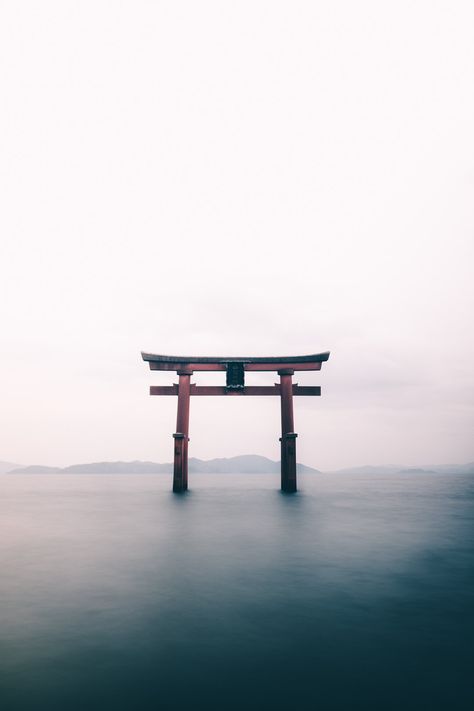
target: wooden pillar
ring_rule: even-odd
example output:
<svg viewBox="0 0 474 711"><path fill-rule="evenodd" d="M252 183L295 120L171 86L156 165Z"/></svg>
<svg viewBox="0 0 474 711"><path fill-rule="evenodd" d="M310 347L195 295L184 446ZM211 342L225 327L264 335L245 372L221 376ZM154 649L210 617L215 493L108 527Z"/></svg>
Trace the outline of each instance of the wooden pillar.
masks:
<svg viewBox="0 0 474 711"><path fill-rule="evenodd" d="M179 377L177 418L176 433L173 435L174 439L174 461L173 492L179 492L188 490L188 446L189 424L190 394L190 380L192 372L183 370L177 371Z"/></svg>
<svg viewBox="0 0 474 711"><path fill-rule="evenodd" d="M294 431L293 404L293 389L292 378L294 371L290 369L278 370L280 378L281 411L282 435L280 439L281 445L281 490L287 492L295 492L297 489L296 476L296 439L297 435Z"/></svg>

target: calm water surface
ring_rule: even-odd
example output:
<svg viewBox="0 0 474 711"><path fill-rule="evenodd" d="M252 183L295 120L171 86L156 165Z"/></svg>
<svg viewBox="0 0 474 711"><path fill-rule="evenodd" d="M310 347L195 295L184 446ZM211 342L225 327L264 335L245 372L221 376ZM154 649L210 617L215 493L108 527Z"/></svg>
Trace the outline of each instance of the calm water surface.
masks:
<svg viewBox="0 0 474 711"><path fill-rule="evenodd" d="M192 475L188 495L171 495L168 475L60 475L0 475L0 698L2 710L77 711L100 709L335 709L474 709L473 691L474 477L425 474L388 476L317 475L300 478L300 492L283 496L273 475Z"/></svg>

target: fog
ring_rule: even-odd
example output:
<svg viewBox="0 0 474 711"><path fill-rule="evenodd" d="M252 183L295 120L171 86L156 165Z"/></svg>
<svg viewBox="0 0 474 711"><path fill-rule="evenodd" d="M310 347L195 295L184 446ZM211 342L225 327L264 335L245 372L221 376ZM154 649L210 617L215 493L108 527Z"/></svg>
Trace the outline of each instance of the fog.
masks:
<svg viewBox="0 0 474 711"><path fill-rule="evenodd" d="M148 397L148 386L176 382L173 374L150 373L139 350L180 355L294 355L330 350L332 355L319 373L299 375L295 382L322 385L322 398L302 398L294 403L299 461L323 469L370 463L432 464L472 459L473 389L472 287L474 155L474 84L473 7L471 2L329 3L239 2L45 2L3 3L0 17L1 97L0 329L1 367L0 460L57 465L109 459L171 461L176 399ZM279 402L275 399L199 398L191 402L190 455L205 458L254 452L279 459ZM222 376L196 375L193 382L222 382ZM253 376L248 382L274 383L274 374Z"/></svg>

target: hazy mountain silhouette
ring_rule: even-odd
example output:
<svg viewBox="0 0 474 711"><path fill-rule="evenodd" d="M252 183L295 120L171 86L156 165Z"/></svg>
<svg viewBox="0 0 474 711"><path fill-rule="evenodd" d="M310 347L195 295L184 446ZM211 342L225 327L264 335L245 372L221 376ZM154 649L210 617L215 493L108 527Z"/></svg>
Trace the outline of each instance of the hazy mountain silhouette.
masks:
<svg viewBox="0 0 474 711"><path fill-rule="evenodd" d="M62 468L39 465L33 465L11 469L9 473L118 473L136 474L145 473L173 473L173 463L158 463L146 461L135 461L129 462L117 461L115 462L102 462L78 464ZM280 462L257 455L242 455L229 458L220 458L208 460L189 458L189 473L280 473ZM318 470L302 464L298 464L298 472L318 473Z"/></svg>
<svg viewBox="0 0 474 711"><path fill-rule="evenodd" d="M62 468L40 465L20 466L6 462L0 462L0 473L29 473L36 474L59 473L92 473L157 474L161 473L172 474L174 464L135 460L130 462L114 461L77 464ZM271 473L276 474L280 472L280 462L258 455L241 455L232 457L206 460L190 457L189 462L189 473ZM388 475L405 473L416 474L474 474L474 462L463 464L439 465L428 465L413 467L402 465L383 466L367 465L326 472L334 475L345 474L361 475L372 474ZM316 469L298 462L298 473L321 473Z"/></svg>
<svg viewBox="0 0 474 711"><path fill-rule="evenodd" d="M334 474L353 474L357 475L372 474L392 474L409 473L413 474L417 473L446 474L474 474L474 462L463 464L429 465L415 466L411 467L403 464L388 466L365 465L357 467L353 467L327 472Z"/></svg>

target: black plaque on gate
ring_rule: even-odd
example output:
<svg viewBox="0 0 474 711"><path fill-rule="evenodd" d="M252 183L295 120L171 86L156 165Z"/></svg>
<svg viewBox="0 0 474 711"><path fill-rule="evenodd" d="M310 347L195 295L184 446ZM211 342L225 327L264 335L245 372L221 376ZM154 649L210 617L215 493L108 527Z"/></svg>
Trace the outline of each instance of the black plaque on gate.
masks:
<svg viewBox="0 0 474 711"><path fill-rule="evenodd" d="M244 379L245 375L244 364L243 362L234 361L234 362L227 362L226 385L227 389L244 389Z"/></svg>

